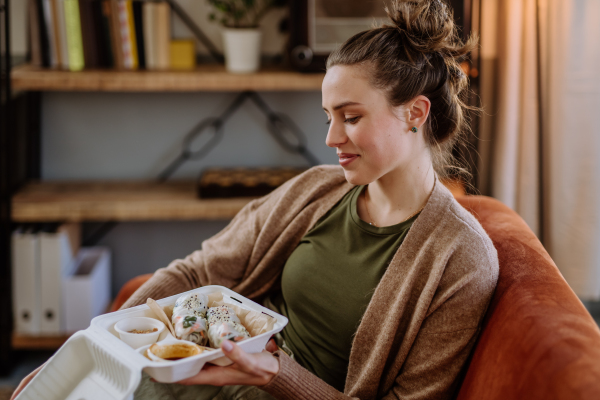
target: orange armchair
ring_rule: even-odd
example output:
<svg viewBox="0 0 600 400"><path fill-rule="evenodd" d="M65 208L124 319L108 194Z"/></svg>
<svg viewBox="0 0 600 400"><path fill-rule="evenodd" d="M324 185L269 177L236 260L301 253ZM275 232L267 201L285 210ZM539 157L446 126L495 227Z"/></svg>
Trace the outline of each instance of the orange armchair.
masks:
<svg viewBox="0 0 600 400"><path fill-rule="evenodd" d="M542 245L523 220L513 211L499 201L483 196L464 196L456 199L477 218L492 240L498 252L500 269L498 285L486 315L481 335L465 372L457 400L505 400L509 399L546 400L600 399L600 331L590 315L566 282ZM137 277L127 283L121 290L111 309L117 310L135 290L152 275L148 274Z"/></svg>

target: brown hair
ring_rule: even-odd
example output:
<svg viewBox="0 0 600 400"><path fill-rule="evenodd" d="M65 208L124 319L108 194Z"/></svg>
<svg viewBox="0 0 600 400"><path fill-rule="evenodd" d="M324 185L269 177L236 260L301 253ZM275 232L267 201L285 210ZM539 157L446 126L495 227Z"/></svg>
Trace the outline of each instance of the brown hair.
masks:
<svg viewBox="0 0 600 400"><path fill-rule="evenodd" d="M441 178L451 174L469 174L464 168L453 164L452 149L455 144L463 141L462 136L470 132L467 110L479 110L466 104L464 98L468 91L468 80L459 63L476 45L477 38L471 37L463 44L454 21L451 8L440 0L392 0L391 7L386 7L386 11L393 24L375 28L356 34L331 54L327 60L327 69L337 65L366 65L372 87L384 90L390 106L399 106L420 95L426 96L431 102L430 114L425 125L424 134L430 149L434 168Z"/></svg>

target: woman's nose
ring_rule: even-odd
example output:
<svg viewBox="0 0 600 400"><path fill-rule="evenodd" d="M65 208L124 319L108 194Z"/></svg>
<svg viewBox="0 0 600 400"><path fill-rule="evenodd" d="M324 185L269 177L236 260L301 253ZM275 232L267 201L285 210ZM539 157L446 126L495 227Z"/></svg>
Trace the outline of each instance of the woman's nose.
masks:
<svg viewBox="0 0 600 400"><path fill-rule="evenodd" d="M335 148L339 147L347 142L347 137L344 131L342 126L333 121L331 121L326 139L326 145L330 147Z"/></svg>

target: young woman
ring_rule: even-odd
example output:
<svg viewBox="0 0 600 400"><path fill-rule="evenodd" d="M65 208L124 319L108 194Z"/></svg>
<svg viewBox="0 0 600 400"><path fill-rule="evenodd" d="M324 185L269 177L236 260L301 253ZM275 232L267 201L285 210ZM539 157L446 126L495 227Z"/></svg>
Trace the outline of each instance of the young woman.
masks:
<svg viewBox="0 0 600 400"><path fill-rule="evenodd" d="M337 150L340 166L318 166L293 179L268 196L249 203L221 233L203 243L202 249L160 270L131 297L124 307L142 304L149 297L162 298L205 285L220 284L248 297L265 301L290 321L282 333L287 353L270 344L265 352L249 355L229 341L221 346L234 365L227 367L206 366L198 375L172 386L143 380L135 398L220 399L449 399L456 391L461 371L473 347L498 277L498 261L494 246L474 217L460 206L438 179L446 173L450 150L465 127L465 106L459 98L468 81L456 61L473 47L472 41L465 45L458 38L449 7L439 0L407 1L395 0L388 12L393 24L356 34L329 57L323 87L323 108L330 124L325 144Z"/></svg>

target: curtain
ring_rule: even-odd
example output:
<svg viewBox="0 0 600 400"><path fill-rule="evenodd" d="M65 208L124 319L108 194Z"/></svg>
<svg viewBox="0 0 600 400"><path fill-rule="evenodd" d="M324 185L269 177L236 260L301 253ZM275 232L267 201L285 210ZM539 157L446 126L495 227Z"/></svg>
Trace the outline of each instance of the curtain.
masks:
<svg viewBox="0 0 600 400"><path fill-rule="evenodd" d="M600 4L600 0L482 0L480 4L481 47L480 54L481 81L480 90L484 114L480 120L479 147L480 158L478 186L481 192L499 199L519 213L542 241L569 284L583 300L600 300Z"/></svg>

